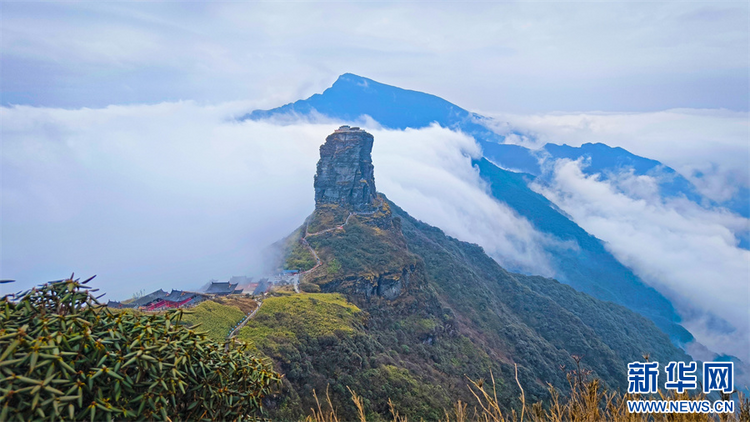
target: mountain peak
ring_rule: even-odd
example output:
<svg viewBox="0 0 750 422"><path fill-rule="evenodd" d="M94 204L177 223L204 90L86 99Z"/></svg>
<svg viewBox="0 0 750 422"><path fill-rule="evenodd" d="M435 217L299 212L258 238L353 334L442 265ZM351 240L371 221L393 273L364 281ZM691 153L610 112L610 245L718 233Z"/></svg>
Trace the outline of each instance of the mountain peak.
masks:
<svg viewBox="0 0 750 422"><path fill-rule="evenodd" d="M443 127L456 129L480 139L498 142L503 138L478 122L480 116L471 113L437 96L421 92L399 88L351 73L344 73L337 78L333 85L322 92L311 97L268 110L256 110L243 116L239 120L257 120L275 117L292 118L320 115L346 122L355 122L367 115L384 127L393 129L422 128L436 123Z"/></svg>
<svg viewBox="0 0 750 422"><path fill-rule="evenodd" d="M326 142L320 147L320 156L314 181L316 208L324 204L339 205L352 212L365 212L374 211L376 207L376 191L374 177L374 167L372 163L371 153L374 140L373 136L358 127L345 126L339 128L326 138Z"/></svg>
<svg viewBox="0 0 750 422"><path fill-rule="evenodd" d="M344 73L337 78L333 85L344 83L350 84L352 83L367 87L366 86L375 81L352 73Z"/></svg>

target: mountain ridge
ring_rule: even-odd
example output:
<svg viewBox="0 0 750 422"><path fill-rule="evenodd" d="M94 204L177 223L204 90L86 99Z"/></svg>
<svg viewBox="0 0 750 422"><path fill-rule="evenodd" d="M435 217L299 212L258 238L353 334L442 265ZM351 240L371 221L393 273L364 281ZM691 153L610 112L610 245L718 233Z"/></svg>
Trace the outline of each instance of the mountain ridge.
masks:
<svg viewBox="0 0 750 422"><path fill-rule="evenodd" d="M453 129L459 129L464 132L488 140L501 141L505 139L477 122L482 116L470 112L435 95L395 87L350 73L345 73L321 94L315 94L306 99L293 102L271 110L255 110L240 117L239 120L258 120L286 114L303 115L315 112L349 122L353 122L365 115L370 116L385 127L395 129L418 128L426 127L435 122Z"/></svg>
<svg viewBox="0 0 750 422"><path fill-rule="evenodd" d="M269 110L255 110L240 117L239 120L257 120L286 115L308 115L314 112L346 122L354 122L366 115L372 118L384 127L392 129L423 128L435 122L444 127L463 132L475 138L482 148L487 158L507 169L515 169L537 175L538 171L531 170L535 165L529 161L529 156L534 156L535 151L515 144L516 154L508 154L510 144L504 144L507 134L534 138L533 134L520 132L509 127L506 134L499 134L482 124L487 118L462 108L435 95L388 85L351 73L346 73L339 76L333 84L322 93ZM723 202L712 201L700 194L693 184L673 169L655 160L637 156L620 147L610 147L616 152L614 158L623 158L631 163L636 175L654 175L658 176L660 189L668 196L683 195L697 204L723 207L750 219L750 189L743 187L731 198ZM586 156L591 158L589 167L584 169L585 174L592 174L596 168L605 167L610 171L622 166L601 166L597 164L613 158L603 153L593 154L583 146L577 147L548 143L542 148L555 159ZM750 248L750 239L743 238L743 245ZM498 144L503 152L498 154ZM660 170L657 175L654 169ZM643 164L651 161L651 165Z"/></svg>
<svg viewBox="0 0 750 422"><path fill-rule="evenodd" d="M315 405L306 393L331 387L332 402L348 417L355 417L345 387L350 387L364 398L371 412L386 418L389 397L398 410L411 418L438 419L454 399L471 400L464 380L495 377L501 406L506 410L514 408L519 391L515 379L515 370L529 402L549 397L546 382L565 392L569 388L564 368L575 366L574 356L582 356L584 366L611 388L627 389L626 362L642 359L644 352L659 360L690 360L652 321L619 305L594 299L554 280L509 273L478 246L449 237L441 230L415 219L381 193L375 193L375 211L357 211L361 204L374 205L372 200L352 204L348 201L317 201L315 211L287 243L286 258L308 246L321 263L302 272L302 285L314 286L324 294L342 294L364 314L362 324L348 324L346 329L322 335L312 334L303 322L292 323L284 309L248 324L247 330L269 333L264 338L255 337L257 350L273 360L281 372L285 373L285 394L272 404L273 415L279 419L297 420L295 410ZM361 164L348 159L372 145L359 131L344 142L331 135L321 149L320 172L335 169L336 177L317 177L329 183L315 183L316 199L330 189L348 192ZM284 324L284 335L274 335L274 324ZM337 313L329 318L349 318L350 313ZM351 154L330 154L337 148ZM341 157L342 161L331 163L332 157Z"/></svg>
<svg viewBox="0 0 750 422"><path fill-rule="evenodd" d="M694 340L691 334L680 326L676 311L670 302L653 288L644 284L628 269L607 252L602 241L589 234L560 211L546 198L528 188L522 175L498 168L484 158L473 162L479 171L480 176L490 184L490 191L492 195L505 202L542 232L553 233L558 239L565 241L574 240L579 247L578 251L555 250L549 257L557 262L557 268L566 268L564 282L583 292L593 292L592 296L621 304L650 318L678 344L683 345ZM601 280L607 280L607 285L602 285Z"/></svg>
<svg viewBox="0 0 750 422"><path fill-rule="evenodd" d="M280 115L317 113L336 118L353 121L366 114L388 128L400 129L426 127L436 121L443 126L458 130L475 137L482 147L486 158L503 163L503 158L512 157L523 162L531 177L516 177L505 171L494 171L487 165L480 166L480 175L489 183L494 198L507 204L537 227L542 224L549 230L541 230L563 240L573 239L592 246L579 255L570 253L557 260L556 278L601 299L623 304L651 318L680 346L693 340L692 335L679 325L680 318L668 300L648 286L629 269L621 264L603 247L600 240L589 241L590 236L558 208L528 187L528 183L541 173L538 169L538 160L531 151L519 146L500 143L504 138L480 124L482 116L472 113L434 95L398 88L348 73L339 77L332 87L305 100L300 100L272 110L256 110L240 119L265 119ZM614 271L619 284L604 288L590 279L594 276L599 283L606 283L609 278L607 270ZM548 223L550 219L561 223L551 229ZM530 210L527 205L534 202L538 209ZM641 302L631 299L643 295ZM597 265L597 261L604 261L607 265ZM631 286L624 291L618 291L625 286ZM553 255L561 255L560 251L555 250ZM576 235L570 232L584 232Z"/></svg>

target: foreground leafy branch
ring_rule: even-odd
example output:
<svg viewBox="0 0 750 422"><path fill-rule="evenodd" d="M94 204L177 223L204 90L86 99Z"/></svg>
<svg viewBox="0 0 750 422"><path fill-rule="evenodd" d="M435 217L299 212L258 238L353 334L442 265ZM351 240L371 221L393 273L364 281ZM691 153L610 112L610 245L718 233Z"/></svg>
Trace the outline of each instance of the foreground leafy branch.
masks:
<svg viewBox="0 0 750 422"><path fill-rule="evenodd" d="M5 295L0 302L0 420L112 420L135 419L160 420L241 420L257 418L261 410L262 400L279 382L280 376L259 359L248 355L245 344L233 345L225 352L225 346L209 339L203 334L181 324L182 309L159 314L143 314L132 312L115 312L99 304L91 294L87 285L91 279L80 282L71 277L67 280L48 284L15 297Z"/></svg>

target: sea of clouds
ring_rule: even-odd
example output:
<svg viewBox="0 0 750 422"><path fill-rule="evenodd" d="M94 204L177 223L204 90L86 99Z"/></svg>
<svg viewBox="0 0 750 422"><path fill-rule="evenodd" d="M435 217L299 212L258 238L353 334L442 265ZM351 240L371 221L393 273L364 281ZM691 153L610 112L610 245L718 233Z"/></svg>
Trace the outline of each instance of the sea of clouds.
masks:
<svg viewBox="0 0 750 422"><path fill-rule="evenodd" d="M586 231L606 242L606 247L617 259L630 268L647 283L654 287L672 301L684 319L684 324L700 342L716 350L747 358L750 335L750 303L748 299L748 278L750 274L750 251L739 248L736 233L747 229L747 219L722 209L706 209L684 198L662 198L658 193L656 181L651 177L624 173L615 178L604 181L597 175L587 176L581 171L582 161L558 160L554 166L551 184L536 184L532 187L556 204ZM708 322L716 317L724 321L720 324Z"/></svg>
<svg viewBox="0 0 750 422"><path fill-rule="evenodd" d="M321 119L294 122L238 121L234 118L256 105L246 102L204 105L193 102L167 103L72 110L21 106L0 108L2 123L2 206L0 279L16 279L17 283L0 285L4 294L75 273L83 277L98 274L96 285L109 294L104 298L124 299L140 289L197 289L211 279L225 280L234 275L257 275L267 270L261 251L298 228L314 208L313 178L319 147L339 123ZM610 252L679 306L693 335L713 350L748 358L750 251L738 248L736 232L747 229L748 220L720 209L707 209L681 198L662 199L652 178L625 173L605 180L582 173L583 161L549 163L550 183L534 186L587 231L605 241ZM472 137L435 126L417 130L385 130L370 120L362 122L375 137L373 152L377 188L413 216L444 230L448 235L480 245L507 269L554 277L546 251L556 242L492 197L470 160L482 154ZM718 144L701 143L693 138L668 141L673 129L665 130L657 145L658 124L643 139L608 130L612 137L577 136L578 142L602 141L686 170L693 164L713 169L713 180L726 184L730 177L743 177L735 128L720 130ZM527 116L526 126L551 139L561 134L561 143L575 137L566 119L563 129L543 119L539 125ZM727 122L725 113L712 120L704 115L717 129ZM594 116L582 131L598 127ZM684 146L672 156L666 153L671 147ZM716 319L730 323L718 331ZM525 121L516 116L514 125Z"/></svg>
<svg viewBox="0 0 750 422"><path fill-rule="evenodd" d="M735 194L740 186L750 187L750 148L747 143L750 138L750 116L748 112L719 109L671 109L655 112L607 113L600 112L525 114L490 114L494 119L486 121L492 126L493 122L497 131L507 132L510 127L530 136L509 136L506 141L535 149L548 142L576 146L586 143L604 143L612 147L619 146L634 154L659 161L673 168L693 183L702 195L717 201L727 200Z"/></svg>
<svg viewBox="0 0 750 422"><path fill-rule="evenodd" d="M635 175L627 169L618 174L588 176L581 170L587 166L587 161L552 160L539 154L549 182L531 186L552 201L588 232L605 241L608 249L622 262L673 302L684 319L684 324L701 342L714 350L735 355L750 362L750 252L739 247L741 236L746 236L750 226L749 220L720 207L703 206L682 198L663 198L659 191L657 175ZM578 146L590 142L601 142L613 147L621 147L637 155L657 160L674 169L693 183L702 195L716 201L724 201L737 194L738 188L750 186L750 120L747 112L723 110L674 109L647 113L553 113L528 115L508 114L494 115L495 130L507 133L510 127L527 136L509 136L508 141L534 149L548 142Z"/></svg>
<svg viewBox="0 0 750 422"><path fill-rule="evenodd" d="M158 104L71 110L20 106L0 109L3 124L2 177L2 278L18 280L2 289L13 291L67 276L74 271L81 276L98 275L96 285L108 293L107 298L124 299L136 291L163 288L195 289L212 279L226 279L233 275L256 275L266 270L262 250L299 227L314 208L313 174L319 157L318 148L338 125L327 121L276 124L272 122L236 121L233 117L252 107L250 103L230 103L208 107L190 101ZM385 130L370 122L376 140L373 152L377 188L417 218L440 227L450 235L482 245L506 267L553 276L543 246L549 240L503 204L491 198L470 161L482 153L471 137L439 127L401 131Z"/></svg>

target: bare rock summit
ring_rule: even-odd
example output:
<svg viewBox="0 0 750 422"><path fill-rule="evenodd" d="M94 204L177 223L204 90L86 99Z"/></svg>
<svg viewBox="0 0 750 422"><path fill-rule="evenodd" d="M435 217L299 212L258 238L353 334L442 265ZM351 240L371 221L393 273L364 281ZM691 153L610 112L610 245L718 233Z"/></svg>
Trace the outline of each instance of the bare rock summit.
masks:
<svg viewBox="0 0 750 422"><path fill-rule="evenodd" d="M326 204L342 206L352 212L365 213L377 210L377 198L371 154L374 139L372 135L357 127L342 126L326 138L326 142L320 147L320 159L317 164L317 170L314 181L316 207Z"/></svg>

